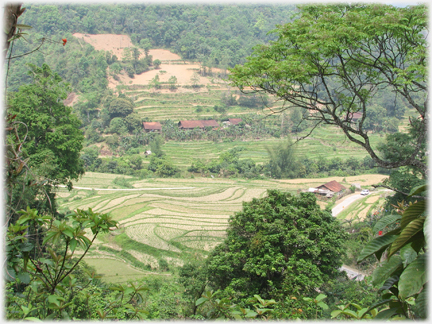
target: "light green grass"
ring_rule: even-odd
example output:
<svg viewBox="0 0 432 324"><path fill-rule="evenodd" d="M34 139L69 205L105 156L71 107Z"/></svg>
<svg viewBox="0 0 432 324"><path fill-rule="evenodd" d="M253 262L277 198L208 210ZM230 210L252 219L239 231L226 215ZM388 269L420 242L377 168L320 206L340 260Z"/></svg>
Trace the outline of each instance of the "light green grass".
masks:
<svg viewBox="0 0 432 324"><path fill-rule="evenodd" d="M114 283L121 283L142 278L146 277L146 272L133 268L124 261L107 258L92 258L86 257L85 262L96 269L97 273L103 276L103 281Z"/></svg>

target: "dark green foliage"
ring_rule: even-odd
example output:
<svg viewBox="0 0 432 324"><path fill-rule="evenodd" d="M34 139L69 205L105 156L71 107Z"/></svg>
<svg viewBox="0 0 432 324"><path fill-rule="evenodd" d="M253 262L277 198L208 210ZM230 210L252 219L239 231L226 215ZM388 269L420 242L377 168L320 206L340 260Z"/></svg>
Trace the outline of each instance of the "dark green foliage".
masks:
<svg viewBox="0 0 432 324"><path fill-rule="evenodd" d="M428 220L426 212L426 196L420 196L426 192L426 186L422 185L411 189L409 197L415 195L420 195L417 201L407 206L402 203L399 204L398 213L402 216L387 215L374 226L374 230L378 230L385 234L375 238L364 247L358 259L360 261L372 255L380 260L383 255L385 260L374 270L372 282L382 293L380 304L388 305L389 309L380 312L376 317L407 319L424 318L426 311L423 294L428 284L426 268L427 256L425 248L429 235ZM391 225L396 228L392 230L386 229ZM417 307L411 306L416 304L419 299ZM374 305L369 308L371 309L378 306Z"/></svg>
<svg viewBox="0 0 432 324"><path fill-rule="evenodd" d="M295 149L292 142L290 138L289 138L284 142L275 147L270 147L266 146L267 153L269 154L269 162L266 166L271 176L278 179L283 178L292 178L296 177L297 173L297 159L295 153Z"/></svg>
<svg viewBox="0 0 432 324"><path fill-rule="evenodd" d="M112 101L111 102L108 109L111 118L120 117L125 117L133 112L133 105L129 100L121 98L117 98Z"/></svg>
<svg viewBox="0 0 432 324"><path fill-rule="evenodd" d="M180 170L176 167L173 164L171 160L165 157L160 158L156 156L152 156L150 160L150 162L148 166L148 169L156 174L161 177L172 177L179 173Z"/></svg>
<svg viewBox="0 0 432 324"><path fill-rule="evenodd" d="M9 135L12 142L16 136L23 141L19 147L26 166L10 184L8 205L16 210L30 206L36 208L40 211L45 210L56 211L54 196L51 192L51 186L58 183L72 185L71 181L76 179L84 173L84 164L80 157L80 151L84 137L82 132L79 128L81 123L70 107L66 107L61 101L66 98L67 84L64 84L58 74L52 72L50 68L45 64L40 68L30 64L33 84L24 85L15 93L10 93L7 99L8 114L15 115L17 135ZM43 186L26 186L31 183L36 184L43 178Z"/></svg>
<svg viewBox="0 0 432 324"><path fill-rule="evenodd" d="M215 287L223 289L229 289L242 295L262 294L260 296L269 296L280 290L307 295L336 275L342 263L341 258L344 253L343 242L346 236L339 224L328 211L322 211L316 203L316 197L312 194L302 194L298 197L270 189L267 197L243 204L243 210L230 217L229 226L227 232L228 238L212 252L208 260L209 278Z"/></svg>
<svg viewBox="0 0 432 324"><path fill-rule="evenodd" d="M197 314L197 309L196 302L201 296L204 292L206 288L207 284L207 278L208 274L207 272L206 263L202 260L193 260L189 261L179 269L179 283L183 285L184 289L183 295L187 302L185 306L184 312L186 316L195 315Z"/></svg>

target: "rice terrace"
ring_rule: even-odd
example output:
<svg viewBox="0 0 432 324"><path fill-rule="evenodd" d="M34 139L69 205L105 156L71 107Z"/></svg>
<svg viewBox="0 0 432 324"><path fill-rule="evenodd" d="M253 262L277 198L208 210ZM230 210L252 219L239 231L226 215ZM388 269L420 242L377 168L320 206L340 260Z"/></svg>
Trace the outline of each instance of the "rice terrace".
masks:
<svg viewBox="0 0 432 324"><path fill-rule="evenodd" d="M207 252L224 239L229 216L242 209L242 202L262 197L266 194L266 189L278 189L295 194L304 187L311 187L331 179L344 180L339 177L311 179L275 180L238 180L209 178L181 179L164 179L134 180L132 189L125 189L111 182L118 176L88 172L75 186L87 189L74 189L70 192L66 189L59 189L58 194L61 198L59 202L62 207L70 210L91 208L99 212L109 212L120 224L119 229L98 239L91 249L86 261L104 275L104 280L111 282L124 282L147 273L158 274L159 260L163 259L173 266L180 266L189 254ZM367 188L385 178L384 175L370 175L346 177L345 184L358 183ZM377 201L382 199L387 195L381 191L361 200L366 209L378 207ZM362 209L355 208L351 213L347 213L340 219L361 217ZM129 254L127 258L119 252L123 250ZM134 267L132 260L142 267ZM100 264L100 258L107 259ZM148 266L148 271L143 270L144 266ZM328 204L323 202L322 209Z"/></svg>
<svg viewBox="0 0 432 324"><path fill-rule="evenodd" d="M427 62L427 9L425 5L327 4L106 4L6 4L4 10L6 38L4 53L5 77L5 254L5 312L7 320L363 320L426 319L428 277L426 269L428 238L427 223Z"/></svg>

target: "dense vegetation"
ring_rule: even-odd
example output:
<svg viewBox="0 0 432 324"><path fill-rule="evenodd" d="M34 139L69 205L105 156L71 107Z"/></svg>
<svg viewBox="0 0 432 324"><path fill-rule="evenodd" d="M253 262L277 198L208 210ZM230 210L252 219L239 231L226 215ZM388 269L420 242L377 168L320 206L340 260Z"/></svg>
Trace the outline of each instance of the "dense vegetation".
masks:
<svg viewBox="0 0 432 324"><path fill-rule="evenodd" d="M417 319L426 317L427 278L426 271L428 233L425 196L427 173L425 130L426 120L426 61L424 32L427 28L424 5L399 9L390 6L360 5L300 6L297 19L278 28L276 34L266 34L277 22L286 23L293 7L250 6L125 6L41 6L31 5L22 22L36 27L28 42L22 42L24 26L10 26L6 102L6 186L8 197L6 204L6 318L15 320L84 319L327 319L334 318ZM252 159L239 159L240 148L221 153L216 160L194 160L189 172L225 176L288 178L320 175L350 175L378 166L391 169L390 179L383 186L398 192L382 209L395 210L392 214L368 215L364 221L344 226L331 216L329 208L322 210L312 194L295 195L270 189L267 195L244 204L242 210L231 216L225 240L209 253L193 254L180 266L173 268L163 257L158 260L158 273L171 272L168 280L147 278L117 285L103 283L93 269L83 261L96 239L120 227L111 214L79 209L69 213L58 213L53 188L64 183L71 189L73 181L84 173L84 169L138 176L176 177L181 173L163 150L164 141L174 138L181 141L203 139L214 141L261 136L278 137L301 131L301 127L316 127L318 122L338 126L350 140L364 147L371 158L362 159L310 159L297 157L289 139L274 147L266 147L270 162L259 166ZM161 62L148 56L140 60L135 50L121 63L112 56L72 40L70 32L106 32L130 34L134 44L146 51L152 46L171 48L185 59L197 59L209 67L225 67L240 63L232 70L231 81L243 91L247 86L289 103L292 113L274 128L252 117L237 127L230 127L217 135L211 130L177 131L172 120L164 123L164 136L141 133L141 120L134 110L134 101L123 94L115 95L107 88L107 67L115 64L132 76L158 66ZM366 268L375 267L371 282L350 281L339 269L343 261ZM137 268L154 269L128 252L127 247L138 244L121 229L114 239L125 248L117 253ZM225 93L215 111L219 112L236 105L257 109L256 98ZM94 147L86 147L80 157L83 144L96 143L107 134L106 142L120 157L102 160ZM407 107L419 113L419 117L410 121L407 132L399 134L396 119L402 118ZM68 87L61 78L83 97L73 110L63 104ZM370 130L392 132L379 147L371 147ZM145 144L150 146L152 153L145 169L138 146ZM6 17L21 16L20 5L7 5ZM50 54L45 56L39 51L19 56L39 44ZM383 98L392 91L402 98L394 97L393 105L387 104ZM259 45L247 60L251 45L273 40L269 45ZM121 187L131 186L124 177L113 181ZM68 52L60 41L60 33L67 34ZM378 128L379 118L388 118L385 127ZM358 122L352 121L353 113L363 113ZM377 28L363 28L370 21ZM166 251L165 255L171 257L178 252Z"/></svg>

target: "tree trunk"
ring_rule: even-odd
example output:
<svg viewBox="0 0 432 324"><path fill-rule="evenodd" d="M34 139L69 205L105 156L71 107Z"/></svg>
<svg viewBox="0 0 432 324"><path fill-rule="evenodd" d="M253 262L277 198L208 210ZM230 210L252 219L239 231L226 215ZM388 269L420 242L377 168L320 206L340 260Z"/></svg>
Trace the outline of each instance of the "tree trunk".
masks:
<svg viewBox="0 0 432 324"><path fill-rule="evenodd" d="M9 48L10 42L9 42L15 34L17 30L16 26L18 19L18 18L25 10L25 8L21 8L21 4L7 4L5 5L4 16L4 30L6 34L6 36L4 42L4 57L5 59Z"/></svg>

